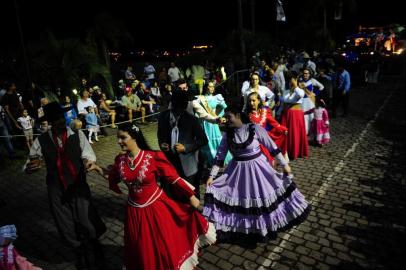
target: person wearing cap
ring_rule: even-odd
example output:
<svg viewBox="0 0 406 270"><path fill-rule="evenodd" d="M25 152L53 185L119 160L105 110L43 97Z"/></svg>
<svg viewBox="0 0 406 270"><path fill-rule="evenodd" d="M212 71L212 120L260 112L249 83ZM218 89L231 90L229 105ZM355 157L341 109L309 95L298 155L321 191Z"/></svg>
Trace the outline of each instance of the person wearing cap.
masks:
<svg viewBox="0 0 406 270"><path fill-rule="evenodd" d="M130 87L126 87L126 95L122 97L121 101L123 106L126 107L128 113L128 117L129 121L132 121L133 117L133 113L140 112L141 112L141 123L145 123L145 113L146 113L145 109L142 105L142 103L139 97L131 92L134 90Z"/></svg>
<svg viewBox="0 0 406 270"><path fill-rule="evenodd" d="M316 64L312 61L310 60L311 58L307 52L304 52L303 55L304 64L303 62L303 68L306 68L311 70L313 76L315 76L317 74L316 69Z"/></svg>
<svg viewBox="0 0 406 270"><path fill-rule="evenodd" d="M50 208L55 222L59 232L62 238L67 245L72 248L77 256L77 269L83 269L89 267L89 261L87 257L87 249L90 248L94 250L95 265L103 265L103 253L100 245L97 239L106 231L106 227L101 219L98 215L91 201L91 195L89 186L86 181L86 173L100 168L96 165L96 157L83 132L79 130L75 132L66 126L66 122L63 110L58 102L51 102L43 107L44 117L51 125L51 129L36 138L30 150L30 160L27 164L25 169L27 173L32 173L40 167L41 160L44 160L47 168L46 181Z"/></svg>
<svg viewBox="0 0 406 270"><path fill-rule="evenodd" d="M102 93L102 89L98 86L97 85L92 88L90 89L92 89L91 98L94 102L96 104L98 104L100 99L100 97Z"/></svg>

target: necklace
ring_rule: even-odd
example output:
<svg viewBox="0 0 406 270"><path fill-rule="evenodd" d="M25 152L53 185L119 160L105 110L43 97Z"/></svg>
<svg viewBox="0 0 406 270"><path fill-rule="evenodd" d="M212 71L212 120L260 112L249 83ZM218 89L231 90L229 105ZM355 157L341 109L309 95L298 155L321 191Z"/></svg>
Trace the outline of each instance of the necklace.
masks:
<svg viewBox="0 0 406 270"><path fill-rule="evenodd" d="M135 159L137 158L140 152L140 150L135 157L132 153L131 151L127 156L127 164L131 170L134 170L135 168L138 164L139 163L135 164L134 163Z"/></svg>

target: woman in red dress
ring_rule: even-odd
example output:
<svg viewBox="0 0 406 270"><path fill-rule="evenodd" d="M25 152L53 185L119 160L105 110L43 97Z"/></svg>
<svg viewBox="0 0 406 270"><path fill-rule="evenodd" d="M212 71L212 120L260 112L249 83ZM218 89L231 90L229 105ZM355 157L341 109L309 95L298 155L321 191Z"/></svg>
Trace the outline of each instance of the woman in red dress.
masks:
<svg viewBox="0 0 406 270"><path fill-rule="evenodd" d="M138 127L128 122L120 126L117 133L118 143L124 153L117 156L108 176L110 189L118 193L122 193L118 185L121 180L128 188L128 198L126 209L124 235L124 265L126 270L157 269L193 269L198 263L197 253L202 246L216 242L216 235L214 227L196 209L199 205L199 201L194 195L194 187L181 178L162 152L143 150L148 148ZM190 199L190 205L174 201L168 197L157 183L157 176L162 181L170 183L174 191Z"/></svg>
<svg viewBox="0 0 406 270"><path fill-rule="evenodd" d="M251 122L259 125L265 129L270 137L275 143L282 152L286 160L286 150L284 151L282 150L286 149L286 140L288 129L284 126L279 124L272 116L270 109L267 107L261 107L262 102L260 96L256 91L248 95L247 109L248 115ZM273 161L273 157L268 153L267 149L261 146L261 149L268 158L268 160Z"/></svg>
<svg viewBox="0 0 406 270"><path fill-rule="evenodd" d="M290 89L286 91L283 96L284 110L282 114L281 123L289 129L289 133L287 138L286 149L290 159L295 159L301 157L309 157L309 147L304 118L304 113L302 108L302 104L304 99L305 93L302 89L298 87L298 76L296 72L292 72L290 75Z"/></svg>

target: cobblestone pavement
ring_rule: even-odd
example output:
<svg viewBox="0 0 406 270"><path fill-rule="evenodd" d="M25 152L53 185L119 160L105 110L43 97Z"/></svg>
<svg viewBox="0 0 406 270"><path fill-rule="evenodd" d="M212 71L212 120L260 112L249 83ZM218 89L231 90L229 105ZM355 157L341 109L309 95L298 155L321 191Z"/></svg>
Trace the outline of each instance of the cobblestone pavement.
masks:
<svg viewBox="0 0 406 270"><path fill-rule="evenodd" d="M199 269L374 269L398 269L406 263L403 248L406 238L405 184L406 150L404 136L406 130L405 83L401 76L385 77L376 91L363 88L353 88L351 99L351 112L350 117L331 119L332 142L324 148L311 147L310 158L296 160L291 163L297 185L314 207L306 222L280 235L277 240L248 249L229 244L219 244L204 249L200 260ZM23 160L12 161L2 160L0 172L0 198L6 203L0 209L0 222L7 220L17 225L19 237L15 244L22 254L44 269L74 269L74 257L70 250L61 245L48 206L43 170L28 176L21 171ZM94 202L109 229L101 240L108 258L106 269L121 269L123 248L123 227L125 196L119 196L108 190L107 182L92 172L88 178L93 194ZM119 149L114 136L107 136L93 146L101 165L110 165ZM156 125L142 127L151 144L155 143Z"/></svg>

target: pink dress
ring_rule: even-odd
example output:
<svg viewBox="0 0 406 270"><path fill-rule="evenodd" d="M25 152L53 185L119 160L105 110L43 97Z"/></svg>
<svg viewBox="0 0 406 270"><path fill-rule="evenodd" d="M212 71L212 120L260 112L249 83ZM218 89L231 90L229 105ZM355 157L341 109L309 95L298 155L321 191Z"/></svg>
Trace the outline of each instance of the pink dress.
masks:
<svg viewBox="0 0 406 270"><path fill-rule="evenodd" d="M326 109L322 107L319 107L315 109L314 114L314 118L312 122L312 135L315 136L315 140L316 140L318 144L322 145L326 144L330 141L329 124L329 120L328 113Z"/></svg>

